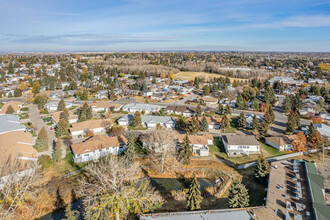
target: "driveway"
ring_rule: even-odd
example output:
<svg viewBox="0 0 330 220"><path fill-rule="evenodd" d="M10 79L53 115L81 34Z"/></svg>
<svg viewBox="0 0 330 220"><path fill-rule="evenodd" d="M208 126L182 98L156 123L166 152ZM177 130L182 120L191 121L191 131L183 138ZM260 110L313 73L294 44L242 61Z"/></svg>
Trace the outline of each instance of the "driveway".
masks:
<svg viewBox="0 0 330 220"><path fill-rule="evenodd" d="M44 126L48 134L48 142L49 148L47 151L41 152L38 153L38 156L44 155L48 155L52 157L52 156L57 139L55 136L55 132L51 130L50 131L50 127L46 125L46 123L42 120L42 116L40 116L37 106L34 105L29 107L29 117L32 124L34 126L37 128L37 135ZM62 156L65 157L66 148L64 144L62 142Z"/></svg>

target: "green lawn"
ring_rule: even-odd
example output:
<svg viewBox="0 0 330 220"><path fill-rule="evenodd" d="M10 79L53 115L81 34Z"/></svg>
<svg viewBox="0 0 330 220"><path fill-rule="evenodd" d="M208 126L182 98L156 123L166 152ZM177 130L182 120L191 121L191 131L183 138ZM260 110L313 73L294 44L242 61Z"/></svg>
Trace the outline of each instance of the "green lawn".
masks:
<svg viewBox="0 0 330 220"><path fill-rule="evenodd" d="M67 110L71 110L69 111L73 110L79 106L72 106Z"/></svg>
<svg viewBox="0 0 330 220"><path fill-rule="evenodd" d="M29 118L29 117L28 113L22 113L17 115L21 118L19 119L25 119Z"/></svg>
<svg viewBox="0 0 330 220"><path fill-rule="evenodd" d="M28 111L30 109L28 107L24 107L20 110L23 111Z"/></svg>
<svg viewBox="0 0 330 220"><path fill-rule="evenodd" d="M239 165L247 163L258 160L259 156L260 155L254 155L239 157L228 157L225 151L222 141L221 141L217 138L215 138L214 141L215 145L209 145L210 153L218 157L229 161L237 165ZM270 146L263 143L259 142L261 146L261 151L266 158L273 157L285 154L284 152L279 151L276 149Z"/></svg>
<svg viewBox="0 0 330 220"><path fill-rule="evenodd" d="M136 127L128 126L127 128L130 130L146 130L147 128L140 126L141 127Z"/></svg>

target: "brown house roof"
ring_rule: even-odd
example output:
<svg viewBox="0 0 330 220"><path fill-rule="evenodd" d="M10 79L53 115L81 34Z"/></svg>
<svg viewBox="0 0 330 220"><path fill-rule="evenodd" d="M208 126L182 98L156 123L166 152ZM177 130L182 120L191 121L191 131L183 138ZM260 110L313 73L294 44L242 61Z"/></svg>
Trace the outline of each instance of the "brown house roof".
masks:
<svg viewBox="0 0 330 220"><path fill-rule="evenodd" d="M119 108L123 105L120 104L107 102L98 102L96 103L92 103L89 105L93 108L111 108L111 110L118 108Z"/></svg>
<svg viewBox="0 0 330 220"><path fill-rule="evenodd" d="M92 129L99 128L103 127L103 128L108 126L108 124L112 124L112 121L109 119L101 119L99 120L88 120L86 121L73 124L72 123L72 127L70 129L71 132L84 130L88 129Z"/></svg>
<svg viewBox="0 0 330 220"><path fill-rule="evenodd" d="M17 112L23 104L22 102L16 101L10 101L6 103L5 103L1 109L0 112L0 114L5 114L6 111L9 105L10 107L10 104L13 108L15 112Z"/></svg>
<svg viewBox="0 0 330 220"><path fill-rule="evenodd" d="M37 158L37 151L33 148L32 143L32 137L31 133L22 131L12 131L14 132L3 133L5 134L0 134L0 162L1 162L9 158L9 157L14 158L18 157Z"/></svg>
<svg viewBox="0 0 330 220"><path fill-rule="evenodd" d="M196 111L195 108L185 107L187 106L169 106L165 108L165 110L178 112L185 113L195 112Z"/></svg>
<svg viewBox="0 0 330 220"><path fill-rule="evenodd" d="M222 137L226 143L227 142L230 145L260 145L258 141L256 139L254 135L236 134L225 134L227 135L222 135Z"/></svg>
<svg viewBox="0 0 330 220"><path fill-rule="evenodd" d="M208 145L208 140L213 140L213 136L209 134L205 135L188 135L189 141L190 139L191 144L196 145ZM181 144L184 140L186 135L184 134L179 134L177 135L177 139Z"/></svg>
<svg viewBox="0 0 330 220"><path fill-rule="evenodd" d="M91 138L81 143L71 145L71 148L74 154L83 154L91 152L105 148L113 147L117 147L121 145L121 144L125 144L127 143L127 139L123 136L117 137L111 137L103 135L96 135Z"/></svg>
<svg viewBox="0 0 330 220"><path fill-rule="evenodd" d="M58 111L60 112L55 112L51 114L52 117L55 122L58 123L60 119L60 114L61 116L62 111ZM70 111L69 112L69 120L76 119L78 118Z"/></svg>
<svg viewBox="0 0 330 220"><path fill-rule="evenodd" d="M208 124L220 124L222 120L222 118L217 118L209 117L205 117L207 120ZM202 121L203 117L197 117L200 122Z"/></svg>
<svg viewBox="0 0 330 220"><path fill-rule="evenodd" d="M283 146L284 145L290 144L292 141L290 141L290 139L284 136L277 136L275 137L266 137L265 139L272 142L273 143L279 146Z"/></svg>

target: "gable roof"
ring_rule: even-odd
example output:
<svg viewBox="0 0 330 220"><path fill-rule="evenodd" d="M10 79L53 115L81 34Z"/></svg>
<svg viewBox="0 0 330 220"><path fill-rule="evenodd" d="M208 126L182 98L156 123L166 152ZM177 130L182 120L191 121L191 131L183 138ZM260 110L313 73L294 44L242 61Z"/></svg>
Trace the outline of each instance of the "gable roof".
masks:
<svg viewBox="0 0 330 220"><path fill-rule="evenodd" d="M5 113L7 109L10 105L12 106L15 112L17 112L23 104L23 102L15 101L8 101L10 102L6 102L2 107L0 111L0 114L5 114Z"/></svg>
<svg viewBox="0 0 330 220"><path fill-rule="evenodd" d="M25 126L21 124L19 120L19 116L15 115L7 114L4 114L0 115L0 134L12 131L21 130L25 130Z"/></svg>
<svg viewBox="0 0 330 220"><path fill-rule="evenodd" d="M113 147L117 147L121 145L121 144L125 144L127 143L127 139L123 136L117 137L118 136L112 137L111 137L103 135L96 135L91 138L81 143L71 145L71 148L74 154L83 154L91 152L105 148Z"/></svg>
<svg viewBox="0 0 330 220"><path fill-rule="evenodd" d="M206 135L188 135L189 141L194 145L208 145L208 140L213 140L213 135L209 134L204 134ZM177 139L181 144L184 140L186 135L184 134L179 134L177 135Z"/></svg>
<svg viewBox="0 0 330 220"><path fill-rule="evenodd" d="M260 145L258 141L256 139L254 135L236 134L225 134L227 135L222 135L223 140L229 145Z"/></svg>
<svg viewBox="0 0 330 220"><path fill-rule="evenodd" d="M55 112L51 114L52 117L55 122L58 123L60 119L60 114L61 116L62 111L57 111L59 112ZM69 110L69 116L68 118L69 120L76 119L78 118L70 111Z"/></svg>
<svg viewBox="0 0 330 220"><path fill-rule="evenodd" d="M266 137L265 139L272 142L273 143L279 146L287 145L291 143L291 141L289 140L290 139L283 136L274 136L276 137L272 136L274 137Z"/></svg>
<svg viewBox="0 0 330 220"><path fill-rule="evenodd" d="M112 121L109 119L102 119L98 120L89 120L73 124L72 123L72 127L70 129L71 132L84 130L88 129L92 129L106 127L106 123L108 123L112 124Z"/></svg>
<svg viewBox="0 0 330 220"><path fill-rule="evenodd" d="M95 102L97 103L92 103L89 105L93 108L109 108L114 109L119 108L123 105L120 104L107 102Z"/></svg>
<svg viewBox="0 0 330 220"><path fill-rule="evenodd" d="M172 124L176 122L176 121L173 117L167 116L158 116L142 115L141 117L141 121L144 125L144 123L168 124ZM118 122L126 122L131 123L134 117L132 114L128 114L130 115L125 115L118 119Z"/></svg>

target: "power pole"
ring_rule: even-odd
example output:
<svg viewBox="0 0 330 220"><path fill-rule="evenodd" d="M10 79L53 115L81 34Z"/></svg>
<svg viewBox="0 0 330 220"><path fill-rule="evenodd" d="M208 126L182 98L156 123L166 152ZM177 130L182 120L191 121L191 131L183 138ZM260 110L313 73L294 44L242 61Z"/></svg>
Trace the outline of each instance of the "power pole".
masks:
<svg viewBox="0 0 330 220"><path fill-rule="evenodd" d="M323 164L324 162L324 142L323 144Z"/></svg>

